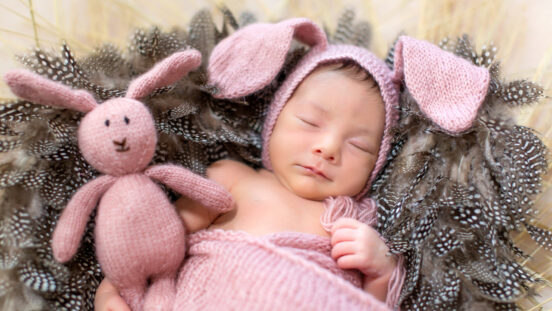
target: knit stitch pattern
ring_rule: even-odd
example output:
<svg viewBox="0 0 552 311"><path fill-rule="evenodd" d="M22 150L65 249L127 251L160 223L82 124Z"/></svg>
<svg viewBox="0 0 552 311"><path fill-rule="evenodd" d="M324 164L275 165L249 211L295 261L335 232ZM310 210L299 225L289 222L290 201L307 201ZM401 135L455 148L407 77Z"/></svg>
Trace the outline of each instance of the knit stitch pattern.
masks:
<svg viewBox="0 0 552 311"><path fill-rule="evenodd" d="M201 54L199 51L190 49L184 53L176 53L171 56L169 61L164 61L157 64L151 69L137 79L131 82L126 93L125 97L129 98L140 99L153 92L157 88L170 85L181 79L183 75L182 73L186 73L198 67L201 63Z"/></svg>
<svg viewBox="0 0 552 311"><path fill-rule="evenodd" d="M365 187L356 197L358 199L364 196L368 191L372 182L385 163L390 146L391 136L390 130L396 122L398 117L398 113L395 107L398 107L398 92L395 84L391 83L391 72L384 62L367 50L359 47L346 45L331 45L325 50L311 50L300 62L294 71L286 80L275 95L274 99L270 106L265 122L262 135L263 139L263 148L262 152L263 164L267 169L271 169L268 147L273 129L279 115L285 105L301 82L314 70L322 64L335 61L353 60L373 76L380 89L385 107L385 127L383 137L375 166Z"/></svg>
<svg viewBox="0 0 552 311"><path fill-rule="evenodd" d="M487 70L478 68L427 42L404 37L399 40L395 48L395 68L394 72L368 50L354 46L340 45L327 45L326 41L317 40L318 32L297 31L293 33L288 28L297 26L294 19L273 25L263 24L252 25L237 32L220 43L211 56L209 68L209 82L218 88L220 97L233 98L250 94L268 85L283 65L282 57L289 48L294 34L296 39L311 45L311 49L301 60L279 88L269 108L262 132L263 143L262 158L264 167L270 170L271 166L268 149L272 132L281 111L298 86L311 72L324 63L346 60L352 60L372 75L380 90L385 106L385 128L375 166L363 190L354 197L355 201L348 205L346 197L337 197L327 208L329 216L324 219L327 226L336 218L345 216L340 212L375 204L365 204L370 200L367 194L373 182L386 163L392 140L392 129L398 121L398 111L400 86L404 84L412 93L425 116L450 133L458 133L470 127L484 98L489 84L489 74ZM404 271L400 265L394 272L391 283L390 299L396 303L404 277ZM310 41L304 38L309 35L313 36Z"/></svg>
<svg viewBox="0 0 552 311"><path fill-rule="evenodd" d="M162 190L146 176L142 174L130 174L118 178L117 182L104 194L100 203L96 219L97 225L95 230L96 248L97 257L104 273L119 289L120 293L134 310L141 310L146 289L148 278L174 278L185 254L185 231L180 218ZM63 230L63 223L59 222L53 237ZM159 292L154 296L171 294L171 290L166 292Z"/></svg>
<svg viewBox="0 0 552 311"><path fill-rule="evenodd" d="M157 165L149 168L144 172L145 175L162 183L173 189L179 193L188 197L200 203L207 208L220 213L228 212L234 207L232 198L229 192L222 186L209 180L202 178L186 169L177 165ZM209 196L205 196L204 193L209 193Z"/></svg>
<svg viewBox="0 0 552 311"><path fill-rule="evenodd" d="M117 178L107 175L96 178L85 185L75 195L65 208L66 212L64 212L58 221L65 229L59 232L53 237L52 244L60 246L53 249L54 257L61 262L67 262L76 252L83 232L89 217L82 217L82 215L90 215L95 207L100 198L107 189L111 187Z"/></svg>
<svg viewBox="0 0 552 311"><path fill-rule="evenodd" d="M4 78L7 84L15 95L33 102L40 103L47 106L59 106L76 110L82 112L88 112L97 106L96 101L90 93L80 90L73 90L66 86L47 79L43 79L40 75L21 69L15 69L6 73Z"/></svg>
<svg viewBox="0 0 552 311"><path fill-rule="evenodd" d="M408 37L402 35L396 44L394 60L395 66L394 79L398 81L403 79L410 92L418 104L421 111L440 127L451 133L457 133L470 128L486 96L489 85L490 77L489 71L485 68L476 66L469 62L428 42Z"/></svg>
<svg viewBox="0 0 552 311"><path fill-rule="evenodd" d="M178 289L174 310L389 310L383 303L361 289L360 273L340 270L330 255L331 247L329 239L325 237L302 233L278 233L262 236L253 236L244 232L215 229L200 231L189 236L188 242L190 258L185 262L178 279Z"/></svg>
<svg viewBox="0 0 552 311"><path fill-rule="evenodd" d="M210 79L209 83L216 86L218 92L214 97L225 98L238 98L252 93L268 85L280 70L284 62L294 37L303 43L323 49L327 46L327 40L325 34L316 24L306 18L294 18L275 24L269 24L259 23L247 26L222 41L214 48L209 60L208 74Z"/></svg>
<svg viewBox="0 0 552 311"><path fill-rule="evenodd" d="M94 102L92 110L83 118L78 131L78 143L84 158L104 175L89 183L76 192L64 211L53 233L52 248L57 260L63 262L68 260L75 254L90 214L99 201L95 232L97 258L106 276L110 279L133 310L142 310L145 304L160 310L171 310L174 300L174 278L185 255L185 229L179 216L160 188L143 172L152 160L157 141L153 117L145 106L137 100L157 88L177 81L201 63L200 52L189 50L175 53L132 82L127 97L110 99L101 105ZM230 194L214 182L174 166L157 166L148 171L150 175L183 193L198 198L210 208L227 210L232 207ZM54 105L58 95L61 107L79 109L84 112L92 104L75 101L82 93L49 81L42 77L25 71L17 71L6 75L7 82L20 97L46 105ZM148 281L152 284L148 289Z"/></svg>
<svg viewBox="0 0 552 311"><path fill-rule="evenodd" d="M148 109L141 103L133 99L121 98L116 98L99 105L82 119L78 132L78 142L79 148L85 159L99 171L104 174L119 176L143 171L149 164L154 154L158 136L151 134L155 132L154 120Z"/></svg>

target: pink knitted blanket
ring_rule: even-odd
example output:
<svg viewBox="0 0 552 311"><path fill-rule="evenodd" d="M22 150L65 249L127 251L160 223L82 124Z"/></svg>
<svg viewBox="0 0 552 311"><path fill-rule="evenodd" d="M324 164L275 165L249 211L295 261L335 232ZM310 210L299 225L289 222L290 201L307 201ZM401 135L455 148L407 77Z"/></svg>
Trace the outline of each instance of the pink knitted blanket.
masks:
<svg viewBox="0 0 552 311"><path fill-rule="evenodd" d="M175 310L389 310L386 305L361 289L361 273L354 271L345 271L338 268L330 255L331 246L328 238L310 234L289 232L272 234L264 236L253 236L245 232L217 230L203 230L188 236L188 257L180 273L178 280Z"/></svg>

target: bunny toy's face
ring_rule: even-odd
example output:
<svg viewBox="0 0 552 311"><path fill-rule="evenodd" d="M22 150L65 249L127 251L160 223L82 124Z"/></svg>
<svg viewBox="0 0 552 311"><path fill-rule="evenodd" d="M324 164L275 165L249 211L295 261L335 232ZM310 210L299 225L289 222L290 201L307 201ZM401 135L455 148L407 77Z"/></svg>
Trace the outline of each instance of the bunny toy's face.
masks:
<svg viewBox="0 0 552 311"><path fill-rule="evenodd" d="M146 168L154 154L157 141L153 118L147 108L141 103L133 99L117 98L108 101L100 105L90 112L82 119L78 134L79 146L84 157L89 163L102 173L116 176L139 172Z"/></svg>

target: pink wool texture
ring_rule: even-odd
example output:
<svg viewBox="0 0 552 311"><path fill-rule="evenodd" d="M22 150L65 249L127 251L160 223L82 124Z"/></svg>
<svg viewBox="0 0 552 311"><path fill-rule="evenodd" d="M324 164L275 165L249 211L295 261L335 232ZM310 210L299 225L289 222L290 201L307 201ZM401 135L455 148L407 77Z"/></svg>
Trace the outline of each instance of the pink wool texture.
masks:
<svg viewBox="0 0 552 311"><path fill-rule="evenodd" d="M33 74L24 70L16 70L9 71L5 74L4 79L14 94L20 97L36 103L41 103L42 105L67 108L82 112L88 112L95 108L97 104L93 96L88 92L80 90L73 90L66 86L47 79L43 79L39 75Z"/></svg>
<svg viewBox="0 0 552 311"><path fill-rule="evenodd" d="M85 185L75 193L63 212L53 233L52 246L54 257L61 262L66 262L76 253L90 214L98 203L95 232L96 252L103 272L110 279L133 310L171 310L174 303L176 274L185 256L185 230L178 214L163 192L152 180L163 183L184 195L199 201L208 208L222 212L230 210L233 206L231 195L221 186L176 165L160 165L147 168L154 154L157 140L153 118L146 106L137 100L147 95L157 88L175 83L201 63L201 54L193 49L173 54L132 82L125 98L111 99L100 105L87 92L77 91L24 70L13 70L6 75L7 83L19 97L41 104L73 109L87 113L80 123L78 134L79 148L86 160L103 174Z"/></svg>
<svg viewBox="0 0 552 311"><path fill-rule="evenodd" d="M310 73L319 66L325 63L341 60L353 60L373 76L380 88L386 110L386 119L384 135L374 170L365 188L357 197L358 200L367 193L372 182L384 164L390 145L391 136L389 130L397 122L398 114L396 108L398 104L398 87L392 81L392 73L385 63L367 50L359 47L346 45L328 45L324 31L311 21L303 18L294 18L275 24L253 24L240 30L219 43L214 49L211 55L208 69L209 75L209 83L215 85L219 91L217 96L223 98L234 98L244 96L261 89L270 83L281 69L284 63L286 55L294 38L312 47L309 53L303 57L275 95L274 99L270 106L263 129L263 165L268 169L272 169L267 148L272 130L281 111L300 83Z"/></svg>
<svg viewBox="0 0 552 311"><path fill-rule="evenodd" d="M308 54L303 57L275 95L268 112L263 129L263 165L268 169L272 169L267 148L272 131L279 114L300 83L311 72L323 63L344 60L353 60L370 73L379 85L386 110L384 135L374 170L365 188L357 197L367 207L362 209L363 204L341 197L329 204L322 221L323 226L330 228L332 223L340 217L356 217L359 210L370 210L359 213L370 214L374 221L375 207L373 200L364 197L377 174L384 164L390 147L391 136L390 129L397 122L398 114L395 108L398 104L398 88L392 81L392 73L384 62L365 49L359 47L346 45L328 45L324 32L309 20L298 18L284 21L277 24L254 24L241 30L219 43L212 52L209 65L210 83L215 85L219 91L218 96L232 98L246 95L262 88L272 81L281 68L294 37L303 43L313 46ZM402 284L404 275L402 266L398 266L393 275L392 284ZM395 292L390 292L388 296L395 299L387 302L393 307L398 301L400 285L389 288Z"/></svg>
<svg viewBox="0 0 552 311"><path fill-rule="evenodd" d="M245 232L214 229L216 230L203 230L190 235L188 240L190 256L180 272L174 310L325 310L390 310L386 305L361 289L361 273L354 271L346 271L339 269L331 256L331 245L329 239L321 236L294 232L277 233L261 236L253 236Z"/></svg>
<svg viewBox="0 0 552 311"><path fill-rule="evenodd" d="M475 66L471 63L428 42L402 36L395 46L394 60L395 66L394 79L399 82L403 79L412 95L416 100L422 112L434 122L449 133L458 133L470 128L477 115L478 110L486 96L490 80L490 74L486 68Z"/></svg>
<svg viewBox="0 0 552 311"><path fill-rule="evenodd" d="M398 120L399 93L401 85L405 86L417 101L421 110L428 118L447 132L457 135L471 126L486 95L489 83L489 74L487 70L470 64L466 61L427 42L402 36L395 47L395 70L391 71L384 63L369 51L359 47L343 45L329 45L323 31L308 19L296 18L273 24L255 24L245 27L218 44L211 54L209 68L209 82L219 90L218 98L235 98L248 95L261 89L270 83L283 66L286 55L294 38L310 46L310 51L302 58L293 71L282 84L270 106L263 129L263 146L262 157L265 168L270 169L271 165L267 148L273 128L282 109L300 83L315 69L324 63L342 60L353 60L373 76L379 87L385 104L386 116L384 133L375 167L363 191L353 198L344 197L328 198L325 202L327 209L321 220L324 227L329 228L339 217L352 217L369 224L375 224L376 204L368 195L372 183L386 162L391 143L391 130ZM390 280L387 304L396 309L405 273L403 266L403 258L399 255L399 263Z"/></svg>
<svg viewBox="0 0 552 311"><path fill-rule="evenodd" d="M398 92L396 87L391 80L391 72L384 62L367 50L359 47L346 45L331 45L324 49L314 49L304 56L293 71L284 82L276 94L270 106L263 129L263 148L262 152L263 164L267 169L271 169L271 165L267 146L268 146L272 132L278 117L285 105L301 82L313 71L322 64L342 60L352 60L371 74L378 85L385 105L385 127L383 136L375 166L363 191L356 196L357 200L361 198L369 191L371 184L385 163L392 139L390 129L396 124L398 117L398 113L395 107L398 107Z"/></svg>
<svg viewBox="0 0 552 311"><path fill-rule="evenodd" d="M326 35L313 23L309 20L304 18L294 18L275 24L255 23L240 30L219 43L214 49L209 60L208 72L209 76L209 83L217 86L218 90L216 97L225 98L238 98L252 93L269 84L279 72L283 64L294 37L305 44L318 46L324 49L327 45Z"/></svg>

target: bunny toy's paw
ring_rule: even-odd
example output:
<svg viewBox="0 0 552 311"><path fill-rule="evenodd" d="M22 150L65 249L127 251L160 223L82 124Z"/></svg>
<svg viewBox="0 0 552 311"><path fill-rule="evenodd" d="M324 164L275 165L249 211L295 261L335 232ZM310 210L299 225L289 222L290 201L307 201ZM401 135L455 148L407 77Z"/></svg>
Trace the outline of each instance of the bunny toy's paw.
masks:
<svg viewBox="0 0 552 311"><path fill-rule="evenodd" d="M70 239L63 234L64 233L56 229L54 232L52 239L52 249L54 257L57 261L63 263L69 261L74 255L76 251L76 247L73 247Z"/></svg>

